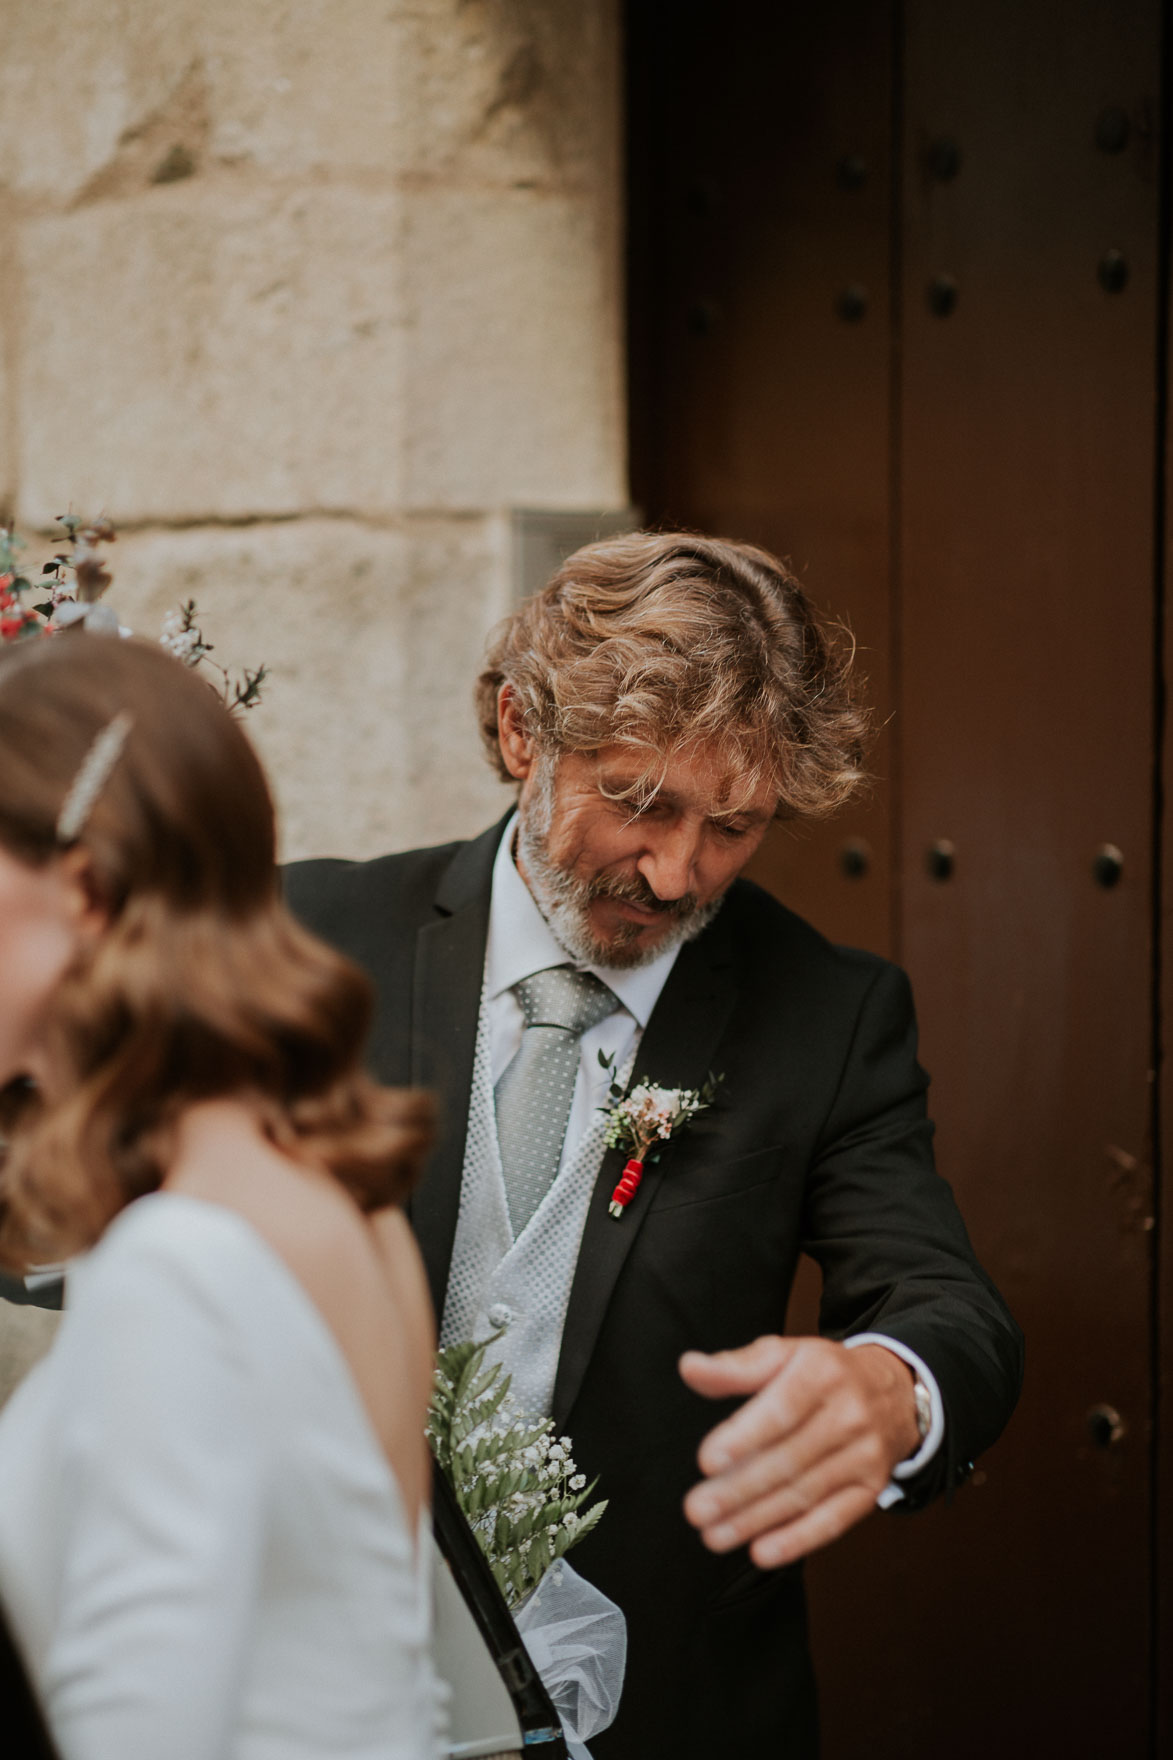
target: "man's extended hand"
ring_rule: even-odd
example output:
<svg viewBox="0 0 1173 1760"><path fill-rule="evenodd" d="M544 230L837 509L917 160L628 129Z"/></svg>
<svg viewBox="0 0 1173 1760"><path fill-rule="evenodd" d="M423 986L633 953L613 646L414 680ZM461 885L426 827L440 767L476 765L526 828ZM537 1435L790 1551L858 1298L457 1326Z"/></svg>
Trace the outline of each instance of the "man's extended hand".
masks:
<svg viewBox="0 0 1173 1760"><path fill-rule="evenodd" d="M713 1551L727 1551L748 1542L754 1563L763 1568L784 1566L832 1541L869 1513L889 1480L892 1467L915 1451L919 1443L911 1372L900 1358L878 1344L849 1348L823 1339L765 1336L740 1349L711 1355L689 1351L680 1360L680 1372L692 1390L710 1397L750 1396L740 1409L706 1436L697 1455L705 1479L685 1497L684 1512Z"/></svg>

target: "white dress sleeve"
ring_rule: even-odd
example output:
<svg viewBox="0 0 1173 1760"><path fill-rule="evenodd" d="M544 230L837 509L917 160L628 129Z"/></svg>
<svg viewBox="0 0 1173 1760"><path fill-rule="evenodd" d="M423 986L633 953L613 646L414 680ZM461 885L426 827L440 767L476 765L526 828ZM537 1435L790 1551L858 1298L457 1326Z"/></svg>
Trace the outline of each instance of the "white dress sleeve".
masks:
<svg viewBox="0 0 1173 1760"><path fill-rule="evenodd" d="M227 1298L161 1246L141 1243L78 1293L69 1403L62 1434L64 1532L60 1536L62 1618L53 1633L43 1676L50 1719L65 1760L221 1760L233 1749L256 1609L271 1464L265 1441L263 1403Z"/></svg>

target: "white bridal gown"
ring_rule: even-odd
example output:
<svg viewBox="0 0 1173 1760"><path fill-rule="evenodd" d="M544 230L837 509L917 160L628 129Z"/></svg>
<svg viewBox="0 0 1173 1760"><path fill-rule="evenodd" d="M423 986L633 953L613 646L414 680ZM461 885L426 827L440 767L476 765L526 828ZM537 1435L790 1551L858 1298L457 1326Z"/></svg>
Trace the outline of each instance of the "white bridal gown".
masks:
<svg viewBox="0 0 1173 1760"><path fill-rule="evenodd" d="M53 1348L16 1392L0 1418L0 1593L66 1760L435 1760L436 1692L429 1647L430 1540L409 1532L399 1490L334 1336L295 1277L249 1223L225 1208L176 1194L155 1194L128 1206L70 1275L68 1309Z"/></svg>

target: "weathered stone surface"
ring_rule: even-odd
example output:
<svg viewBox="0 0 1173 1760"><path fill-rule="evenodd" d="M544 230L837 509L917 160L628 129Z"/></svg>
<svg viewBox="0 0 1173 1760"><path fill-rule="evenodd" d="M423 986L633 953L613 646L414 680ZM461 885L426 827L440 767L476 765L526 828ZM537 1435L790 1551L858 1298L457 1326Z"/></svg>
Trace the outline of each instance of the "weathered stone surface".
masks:
<svg viewBox="0 0 1173 1760"><path fill-rule="evenodd" d="M6 0L0 71L0 246L10 279L0 306L0 485L26 531L63 510L108 511L119 527L115 599L130 623L153 633L169 605L194 594L219 654L274 669L266 704L248 723L274 773L288 853L366 854L476 831L509 799L482 759L469 697L487 627L508 608L510 507L599 508L625 504L618 0L165 0Z"/></svg>
<svg viewBox="0 0 1173 1760"><path fill-rule="evenodd" d="M22 197L64 207L117 156L120 143L164 109L201 59L201 29L199 0L169 0L165 5L147 5L131 0L5 0L0 79L0 181Z"/></svg>
<svg viewBox="0 0 1173 1760"><path fill-rule="evenodd" d="M401 86L414 77L414 70L403 65L399 39L404 0L274 0L213 0L207 8L203 42L212 94L211 155L223 161L256 167L285 178L312 175L390 177L403 157Z"/></svg>
<svg viewBox="0 0 1173 1760"><path fill-rule="evenodd" d="M60 207L127 193L154 180L173 146L186 146L196 162L250 164L288 179L316 173L390 175L400 155L397 36L402 8L383 0L302 0L248 0L169 0L158 6L134 0L6 0L0 76L0 179L22 195Z"/></svg>
<svg viewBox="0 0 1173 1760"><path fill-rule="evenodd" d="M60 1313L26 1305L0 1300L0 1407L4 1404L28 1372L49 1351L62 1317Z"/></svg>
<svg viewBox="0 0 1173 1760"><path fill-rule="evenodd" d="M177 182L198 174L206 160L210 125L208 81L203 61L195 59L163 102L121 133L116 148L86 182L75 198L78 204L124 197L154 185Z"/></svg>
<svg viewBox="0 0 1173 1760"><path fill-rule="evenodd" d="M39 523L56 512L63 493L131 520L194 520L330 510L620 504L624 499L617 184L618 97L616 0L561 11L536 0L354 0L342 11L330 0L185 1L141 15L127 0L15 0L0 77L0 164L23 201L59 211L23 223L27 328L20 345L21 512ZM43 103L45 81L70 93L66 104ZM411 330L407 363L399 324L406 298Z"/></svg>
<svg viewBox="0 0 1173 1760"><path fill-rule="evenodd" d="M616 0L599 0L589 5L557 6L546 0L415 0L399 9L400 67L411 74L401 82L403 169L468 182L529 183L547 187L599 187L609 180L609 161L617 146L617 109L622 84Z"/></svg>
<svg viewBox="0 0 1173 1760"><path fill-rule="evenodd" d="M501 522L486 520L427 521L390 531L347 521L310 520L232 530L126 535L112 551L115 580L109 599L138 634L154 637L170 607L194 596L216 658L233 671L263 662L271 669L263 703L244 718L275 784L285 856L332 854L359 857L474 833L501 811L508 797L482 757L470 698L486 632L508 604Z"/></svg>
<svg viewBox="0 0 1173 1760"><path fill-rule="evenodd" d="M282 194L209 186L202 180L155 190L130 202L103 202L66 217L28 221L22 230L26 312L20 355L22 517L39 524L59 513L61 497L112 511L117 521L221 519L319 509L392 510L400 503L402 329L398 200L394 194L311 187Z"/></svg>
<svg viewBox="0 0 1173 1760"><path fill-rule="evenodd" d="M405 805L410 822L427 827L427 842L471 834L502 813L515 792L499 783L483 752L473 702L473 691L490 629L511 609L512 589L508 523L503 519L448 519L432 517L409 520L406 525L407 564L398 615L401 638L408 658L398 710L405 747L409 753L410 795Z"/></svg>
<svg viewBox="0 0 1173 1760"><path fill-rule="evenodd" d="M219 0L207 13L201 40L212 93L212 156L228 161L245 162L287 176L328 170L332 175L414 175L486 182L576 185L597 183L616 138L607 94L620 88L617 0L572 7L551 6L548 0L351 0L343 17L335 0L300 0L295 8L277 0L241 7L232 0Z"/></svg>
<svg viewBox="0 0 1173 1760"><path fill-rule="evenodd" d="M13 511L16 497L15 462L15 444L17 413L13 396L12 367L17 356L23 300L23 290L16 264L16 238L12 200L0 186L0 262L8 266L0 287L0 519L8 519Z"/></svg>
<svg viewBox="0 0 1173 1760"><path fill-rule="evenodd" d="M160 6L129 0L6 0L0 76L0 180L22 195L60 206L129 192L152 181L176 144L193 153L195 171L206 161L250 166L287 179L320 174L385 178L403 171L506 182L595 183L610 146L612 121L605 96L620 85L616 0L581 6L551 6L548 0L253 0L168 0Z"/></svg>
<svg viewBox="0 0 1173 1760"><path fill-rule="evenodd" d="M9 393L8 361L3 328L0 326L0 521L9 517L15 500L15 473L12 440L14 429L13 413Z"/></svg>
<svg viewBox="0 0 1173 1760"><path fill-rule="evenodd" d="M519 191L437 189L405 196L404 263L412 338L406 375L408 406L405 504L417 508L623 505L626 498L620 320L614 264L613 217L591 198Z"/></svg>

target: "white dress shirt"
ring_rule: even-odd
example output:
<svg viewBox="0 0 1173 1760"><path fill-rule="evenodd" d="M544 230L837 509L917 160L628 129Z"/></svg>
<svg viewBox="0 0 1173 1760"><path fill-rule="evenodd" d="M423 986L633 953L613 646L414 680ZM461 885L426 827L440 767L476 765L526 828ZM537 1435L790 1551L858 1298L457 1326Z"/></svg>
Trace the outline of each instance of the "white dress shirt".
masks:
<svg viewBox="0 0 1173 1760"><path fill-rule="evenodd" d="M497 852L493 873L483 995L488 1014L491 1078L494 1087L520 1046L525 1018L511 987L524 978L552 966L570 964L594 974L615 993L620 1006L582 1036L579 1065L559 1170L566 1167L607 1098L610 1077L599 1061L600 1050L621 1071L638 1045L680 950L675 945L645 967L617 969L599 965L582 966L571 958L551 930L516 867L514 849L517 814L508 823ZM928 1433L916 1454L895 1466L892 1480L877 1500L883 1508L904 1496L897 1481L915 1476L937 1452L944 1434L943 1403L934 1376L913 1350L881 1333L867 1332L844 1341L850 1347L878 1343L902 1359L927 1387L932 1404L932 1419Z"/></svg>

